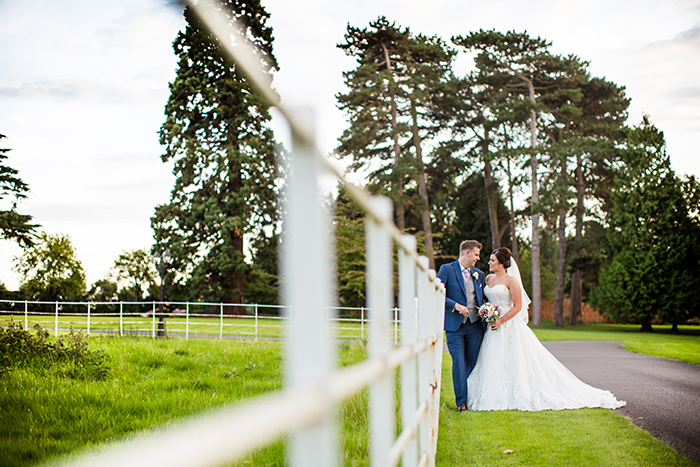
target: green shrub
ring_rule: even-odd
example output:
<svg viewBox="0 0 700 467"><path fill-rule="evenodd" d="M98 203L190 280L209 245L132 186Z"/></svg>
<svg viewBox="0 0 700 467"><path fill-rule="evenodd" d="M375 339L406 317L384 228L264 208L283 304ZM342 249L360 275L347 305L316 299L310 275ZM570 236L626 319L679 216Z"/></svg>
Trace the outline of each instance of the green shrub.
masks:
<svg viewBox="0 0 700 467"><path fill-rule="evenodd" d="M22 366L55 373L60 376L74 379L95 380L105 379L109 373L108 357L102 350L92 351L88 349L87 335L80 332L75 332L71 326L69 334L53 339L49 339L49 334L39 324L35 325L35 333L28 332L18 323L10 322L6 328L0 328L0 377L16 367Z"/></svg>

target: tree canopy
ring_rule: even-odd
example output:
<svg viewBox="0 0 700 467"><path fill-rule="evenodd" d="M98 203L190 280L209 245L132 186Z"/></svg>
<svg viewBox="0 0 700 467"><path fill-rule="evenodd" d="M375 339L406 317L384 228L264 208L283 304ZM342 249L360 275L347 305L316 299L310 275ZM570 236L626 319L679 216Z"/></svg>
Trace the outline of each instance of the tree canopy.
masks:
<svg viewBox="0 0 700 467"><path fill-rule="evenodd" d="M5 164L6 163L10 149L0 148L0 201L4 201L2 208L9 207L9 209L0 209L0 237L6 239L15 241L22 246L29 246L33 243L36 229L40 226L32 223L32 216L18 213L17 208L18 202L26 198L29 191L29 186L19 178L17 170ZM0 141L7 136L0 134Z"/></svg>
<svg viewBox="0 0 700 467"><path fill-rule="evenodd" d="M685 186L672 170L669 157L666 153L664 135L645 117L641 123L630 131L626 143L614 168L614 179L610 197L611 208L607 218L605 258L600 272L599 283L593 294L593 303L615 321L640 323L642 330L650 331L653 319L658 319L676 324L698 313L697 280L700 269L700 221L690 213L698 207L686 204L697 192L697 185L690 179Z"/></svg>
<svg viewBox="0 0 700 467"><path fill-rule="evenodd" d="M165 109L166 119L160 131L160 142L165 146L164 161L173 160L176 179L169 203L157 207L151 222L156 234L157 250L168 249L173 256L172 277L186 298L194 300L202 299L236 303L245 301L245 277L250 269L245 257L245 237L266 235L265 227L276 227L278 212L277 192L276 143L268 124L270 119L269 106L244 78L235 64L225 57L217 40L199 21L188 6L185 10L186 29L178 34L173 46L179 62L175 80L170 85L170 97ZM245 29L243 36L255 44L261 53L258 57L264 69L270 74L278 67L272 52L272 29L266 24L269 16L259 1L228 0L221 3L227 18L236 18Z"/></svg>
<svg viewBox="0 0 700 467"><path fill-rule="evenodd" d="M20 289L28 299L52 301L57 300L81 300L86 290L85 273L81 262L78 258L70 238L66 235L54 235L41 232L32 246L25 248L24 253L16 260L15 269L21 276Z"/></svg>

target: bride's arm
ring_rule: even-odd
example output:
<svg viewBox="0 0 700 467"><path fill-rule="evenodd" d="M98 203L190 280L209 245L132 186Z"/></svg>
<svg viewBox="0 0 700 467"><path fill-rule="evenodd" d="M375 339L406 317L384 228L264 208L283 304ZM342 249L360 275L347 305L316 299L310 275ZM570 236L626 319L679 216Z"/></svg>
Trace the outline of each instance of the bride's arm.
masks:
<svg viewBox="0 0 700 467"><path fill-rule="evenodd" d="M494 323L496 328L501 324L507 321L516 316L522 307L522 296L520 286L518 282L515 278L511 277L508 282L507 286L510 292L513 303L513 307L503 316L497 319Z"/></svg>

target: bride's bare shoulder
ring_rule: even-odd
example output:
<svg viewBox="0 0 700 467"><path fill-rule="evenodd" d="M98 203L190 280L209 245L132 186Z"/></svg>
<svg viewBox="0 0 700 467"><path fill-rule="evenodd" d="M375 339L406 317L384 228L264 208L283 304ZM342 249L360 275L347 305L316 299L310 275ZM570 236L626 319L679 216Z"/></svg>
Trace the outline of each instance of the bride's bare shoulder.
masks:
<svg viewBox="0 0 700 467"><path fill-rule="evenodd" d="M492 281L495 276L494 274L488 274L485 279L486 285L490 285Z"/></svg>

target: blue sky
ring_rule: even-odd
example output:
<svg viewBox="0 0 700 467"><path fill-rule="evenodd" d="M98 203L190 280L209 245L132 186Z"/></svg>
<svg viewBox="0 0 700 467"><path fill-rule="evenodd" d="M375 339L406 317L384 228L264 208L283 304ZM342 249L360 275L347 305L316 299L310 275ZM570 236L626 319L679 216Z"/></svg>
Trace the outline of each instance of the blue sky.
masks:
<svg viewBox="0 0 700 467"><path fill-rule="evenodd" d="M171 44L183 22L180 7L167 0L0 0L0 134L6 135L1 147L11 148L9 163L31 187L30 198L19 207L21 212L31 214L48 233L69 235L86 270L89 284L103 277L121 252L152 245L150 221L154 206L167 201L173 182L170 165L161 163L157 132L164 119L163 111L176 65ZM330 153L345 125L343 116L335 107L335 94L342 90L342 72L351 69L355 62L337 49L348 23L364 28L381 14L414 32L450 38L479 28L523 31L552 41L555 53L574 54L590 62L591 73L625 86L631 99L630 122L637 123L645 113L666 135L669 153L676 172L700 175L697 140L700 135L700 5L700 0L617 0L597 1L435 0L431 2L407 0L261 0L271 14L276 53L281 69L274 82L286 106L310 106L317 115L319 148ZM12 289L19 280L11 270L12 260L21 250L10 242L0 241L0 280ZM273 124L281 140L288 141L282 123ZM464 56L457 61L457 71L470 65Z"/></svg>

